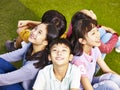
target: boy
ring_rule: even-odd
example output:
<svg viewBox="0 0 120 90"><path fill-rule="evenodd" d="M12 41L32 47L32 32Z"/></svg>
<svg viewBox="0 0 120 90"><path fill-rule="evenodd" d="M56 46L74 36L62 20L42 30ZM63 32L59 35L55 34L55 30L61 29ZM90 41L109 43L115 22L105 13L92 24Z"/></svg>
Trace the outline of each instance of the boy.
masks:
<svg viewBox="0 0 120 90"><path fill-rule="evenodd" d="M52 62L52 64L45 67L44 69L40 70L37 77L33 87L33 90L79 90L80 84L80 79L81 75L80 74L80 70L75 66L69 63L72 59L73 57L70 44L66 39L56 39L58 40L54 40L50 45L49 48L49 52L50 52L48 57L51 62Z"/></svg>

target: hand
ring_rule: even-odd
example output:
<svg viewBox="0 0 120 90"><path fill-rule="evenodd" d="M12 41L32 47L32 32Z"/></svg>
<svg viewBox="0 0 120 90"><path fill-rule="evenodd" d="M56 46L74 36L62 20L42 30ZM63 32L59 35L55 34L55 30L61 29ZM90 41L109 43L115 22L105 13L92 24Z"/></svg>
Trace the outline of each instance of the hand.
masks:
<svg viewBox="0 0 120 90"><path fill-rule="evenodd" d="M18 22L18 28L20 28L26 26L30 23L30 20L21 20L19 21Z"/></svg>
<svg viewBox="0 0 120 90"><path fill-rule="evenodd" d="M28 26L23 26L17 29L17 33L19 36L20 32L21 32L26 29L28 29Z"/></svg>
<svg viewBox="0 0 120 90"><path fill-rule="evenodd" d="M111 28L110 27L102 26L102 28L103 28L108 32L112 33L112 34L117 32L115 31Z"/></svg>

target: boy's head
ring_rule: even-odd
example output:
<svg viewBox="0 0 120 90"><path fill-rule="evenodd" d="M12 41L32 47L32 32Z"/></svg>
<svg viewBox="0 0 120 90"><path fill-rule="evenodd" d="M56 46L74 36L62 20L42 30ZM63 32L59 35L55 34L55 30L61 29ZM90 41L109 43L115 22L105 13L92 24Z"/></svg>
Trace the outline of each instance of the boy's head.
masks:
<svg viewBox="0 0 120 90"><path fill-rule="evenodd" d="M72 54L72 47L70 43L67 39L61 38L57 39L56 39L51 42L49 46L49 51L51 54L51 48L55 45L62 44L66 45L69 49L70 50L70 54Z"/></svg>
<svg viewBox="0 0 120 90"><path fill-rule="evenodd" d="M56 62L58 60L59 61L63 61L64 63L64 61L68 62L72 60L73 54L72 56L72 52L71 48L72 50L70 42L66 39L60 38L61 39L57 39L51 42L51 44L49 46L49 60L52 60L52 62L55 61L54 59L56 59Z"/></svg>
<svg viewBox="0 0 120 90"><path fill-rule="evenodd" d="M59 32L59 36L63 36L62 35L66 30L66 26L67 24L65 16L61 13L56 10L49 10L45 12L42 17L42 22L48 23L52 23L55 24Z"/></svg>

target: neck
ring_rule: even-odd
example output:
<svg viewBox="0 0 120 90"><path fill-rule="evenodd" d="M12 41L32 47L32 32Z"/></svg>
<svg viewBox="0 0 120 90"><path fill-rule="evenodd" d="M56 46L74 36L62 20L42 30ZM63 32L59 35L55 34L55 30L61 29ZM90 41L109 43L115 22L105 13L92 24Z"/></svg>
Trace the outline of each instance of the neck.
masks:
<svg viewBox="0 0 120 90"><path fill-rule="evenodd" d="M83 48L83 52L84 52L89 55L91 54L91 51L92 47L87 45L84 45Z"/></svg>
<svg viewBox="0 0 120 90"><path fill-rule="evenodd" d="M33 45L33 49L32 54L33 54L40 51L44 50L46 47L45 45Z"/></svg>
<svg viewBox="0 0 120 90"><path fill-rule="evenodd" d="M69 64L68 65L60 66L62 67L58 66L54 66L54 70L53 68L54 72L54 73L57 79L61 81L63 80L67 72Z"/></svg>

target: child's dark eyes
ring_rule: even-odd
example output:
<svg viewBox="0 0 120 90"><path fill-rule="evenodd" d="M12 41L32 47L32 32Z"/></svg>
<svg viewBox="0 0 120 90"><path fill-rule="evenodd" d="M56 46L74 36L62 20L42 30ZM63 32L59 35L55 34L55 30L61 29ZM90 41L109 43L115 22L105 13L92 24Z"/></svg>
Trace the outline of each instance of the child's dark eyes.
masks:
<svg viewBox="0 0 120 90"><path fill-rule="evenodd" d="M60 50L54 49L52 49L53 52L58 51ZM68 50L64 49L60 51L65 52Z"/></svg>
<svg viewBox="0 0 120 90"><path fill-rule="evenodd" d="M54 51L58 51L55 49L51 50Z"/></svg>

